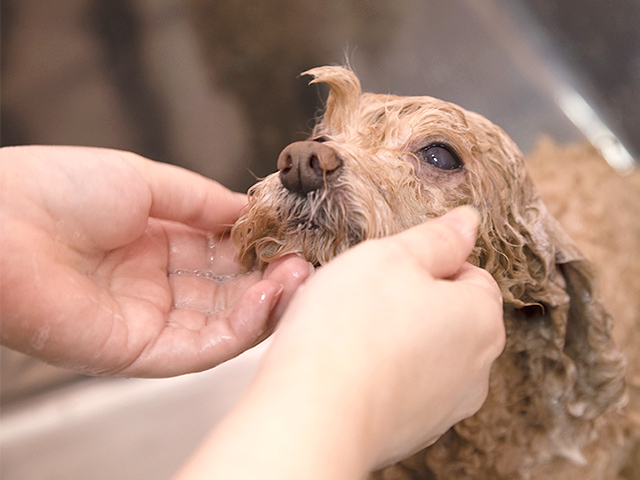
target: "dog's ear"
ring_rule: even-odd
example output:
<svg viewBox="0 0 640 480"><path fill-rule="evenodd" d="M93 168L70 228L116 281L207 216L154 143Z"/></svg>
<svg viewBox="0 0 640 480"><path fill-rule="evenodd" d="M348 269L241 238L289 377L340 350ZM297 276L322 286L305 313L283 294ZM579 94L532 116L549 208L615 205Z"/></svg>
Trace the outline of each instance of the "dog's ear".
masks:
<svg viewBox="0 0 640 480"><path fill-rule="evenodd" d="M567 357L566 368L575 367L576 371L572 379L572 391L567 403L570 413L576 416L593 419L612 407L621 407L625 401L625 357L614 342L612 336L613 320L600 299L597 289L597 279L591 263L581 254L556 220L548 212L547 229L549 237L555 242L556 253L555 257L560 286L566 293L568 304L550 305L555 311L556 321L564 325L564 340L563 353Z"/></svg>
<svg viewBox="0 0 640 480"><path fill-rule="evenodd" d="M505 312L505 319L510 336L508 349L515 353L521 352L528 359L522 364L542 390L542 400L548 409L553 409L556 419L563 415L589 421L609 410L621 407L625 401L625 357L614 342L612 335L613 321L599 298L596 277L592 267L534 191L526 216L514 225L524 242L520 251L524 258L519 267L527 270L523 289L511 288L510 293L518 293L518 297L512 299ZM521 272L513 271L514 279L522 278Z"/></svg>
<svg viewBox="0 0 640 480"><path fill-rule="evenodd" d="M600 301L594 289L594 275L590 264L585 261L574 261L567 263L561 263L558 267L566 283L566 290L570 300L567 316L564 352L573 362L577 370L577 378L574 387L574 398L571 406L573 414L594 418L612 406L621 407L625 401L625 358L613 341L611 333L612 323L611 317Z"/></svg>

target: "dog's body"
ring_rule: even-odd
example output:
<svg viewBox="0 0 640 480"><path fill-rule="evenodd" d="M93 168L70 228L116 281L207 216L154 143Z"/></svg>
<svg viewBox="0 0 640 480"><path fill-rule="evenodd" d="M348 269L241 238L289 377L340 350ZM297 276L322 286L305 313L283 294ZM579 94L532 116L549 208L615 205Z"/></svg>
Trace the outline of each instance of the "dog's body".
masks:
<svg viewBox="0 0 640 480"><path fill-rule="evenodd" d="M622 470L628 457L632 425L624 406L627 401L624 376L625 358L611 337L612 321L594 289L592 268L546 208L528 176L521 152L504 132L483 117L446 102L428 97L402 97L361 93L358 79L347 69L327 66L308 72L331 87L325 113L309 141L292 144L278 158L278 171L251 188L250 211L235 226L232 234L241 249L240 258L249 267L261 267L285 253L298 252L313 264L322 264L362 240L393 234L464 204L474 205L483 217L477 244L469 260L492 273L503 292L507 345L492 369L489 397L477 415L458 423L430 448L377 474L380 478L495 479L614 479Z"/></svg>

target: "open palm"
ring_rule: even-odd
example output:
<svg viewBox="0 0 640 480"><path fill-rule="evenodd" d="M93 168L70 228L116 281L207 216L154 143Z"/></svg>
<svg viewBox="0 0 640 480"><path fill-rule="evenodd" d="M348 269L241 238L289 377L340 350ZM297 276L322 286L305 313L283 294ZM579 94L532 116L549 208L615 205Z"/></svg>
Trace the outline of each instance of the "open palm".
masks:
<svg viewBox="0 0 640 480"><path fill-rule="evenodd" d="M210 368L246 350L268 336L292 294L309 273L309 265L297 258L283 259L262 272L244 272L234 260L235 250L226 233L244 208L244 196L233 193L218 184L185 170L149 161L131 154L109 150L59 147L3 148L0 156L3 190L2 195L0 291L3 344L62 366L92 374L115 374L131 376L168 376Z"/></svg>

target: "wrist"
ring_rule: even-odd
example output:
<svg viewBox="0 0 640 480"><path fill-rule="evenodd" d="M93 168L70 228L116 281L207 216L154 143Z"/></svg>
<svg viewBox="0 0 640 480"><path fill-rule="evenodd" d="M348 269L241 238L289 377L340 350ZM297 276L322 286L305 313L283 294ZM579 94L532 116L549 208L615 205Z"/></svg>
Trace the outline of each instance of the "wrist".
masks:
<svg viewBox="0 0 640 480"><path fill-rule="evenodd" d="M363 408L366 398L354 393L354 385L344 381L344 377L330 378L331 374L322 368L302 364L269 366L267 362L261 370L246 395L218 427L179 479L217 478L238 479L255 478L280 480L304 478L309 480L330 478L334 480L364 478L373 466L371 438Z"/></svg>
<svg viewBox="0 0 640 480"><path fill-rule="evenodd" d="M282 459L287 462L293 456L300 470L294 478L343 479L361 478L369 471L373 462L370 456L372 438L369 434L367 419L364 413L363 396L357 392L358 386L332 375L326 376L327 372L306 371L304 375L290 381L285 378L266 378L263 386L257 385L258 391L255 398L256 407L261 406L264 414L270 417L265 426L267 435L272 439L280 435Z"/></svg>

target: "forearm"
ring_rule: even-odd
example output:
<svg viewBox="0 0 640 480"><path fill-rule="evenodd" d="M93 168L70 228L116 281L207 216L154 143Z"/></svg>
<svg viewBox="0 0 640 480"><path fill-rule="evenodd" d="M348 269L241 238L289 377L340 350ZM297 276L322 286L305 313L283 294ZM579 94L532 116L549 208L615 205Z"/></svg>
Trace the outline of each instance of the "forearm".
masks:
<svg viewBox="0 0 640 480"><path fill-rule="evenodd" d="M352 386L338 378L333 385L330 379L319 377L313 372L301 379L288 376L293 372L281 370L258 378L243 399L216 429L175 480L191 480L219 478L244 480L253 478L281 480L305 478L323 480L359 479L365 477L371 467L372 455L371 436L367 430L363 405L368 399L352 394Z"/></svg>

